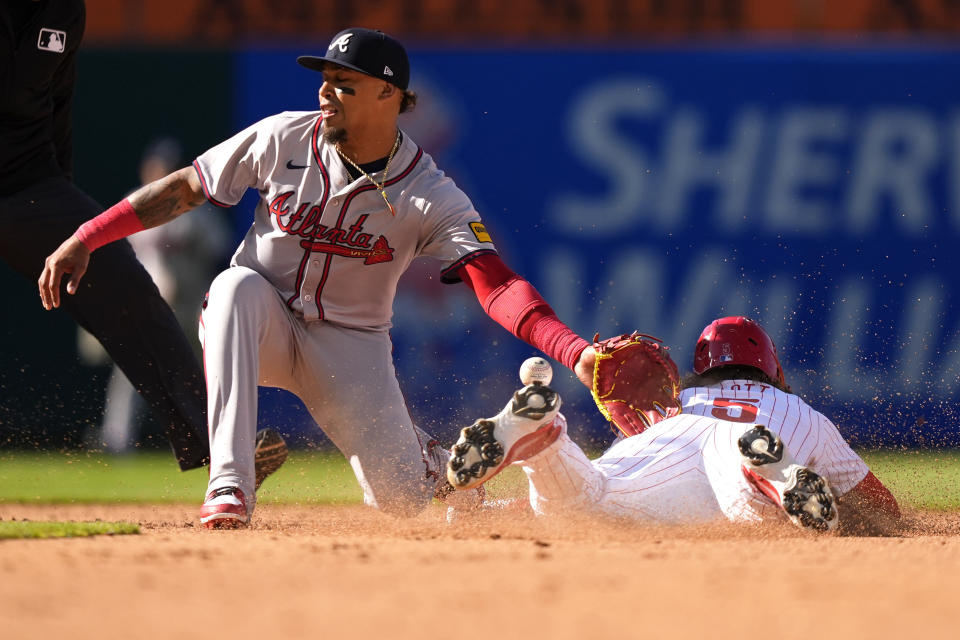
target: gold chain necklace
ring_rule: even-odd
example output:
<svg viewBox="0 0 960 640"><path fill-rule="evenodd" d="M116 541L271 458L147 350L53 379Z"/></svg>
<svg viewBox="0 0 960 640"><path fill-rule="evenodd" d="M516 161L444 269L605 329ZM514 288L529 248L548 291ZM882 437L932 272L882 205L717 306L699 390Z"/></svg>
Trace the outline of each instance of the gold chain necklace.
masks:
<svg viewBox="0 0 960 640"><path fill-rule="evenodd" d="M336 145L336 149L341 157L370 181L378 191L383 198L393 216L396 215L395 209L389 201L385 192L385 185L391 162L399 146L401 137L398 129L396 139L392 149L387 159L386 165L383 171L383 180L378 184L371 175L366 172L356 163L347 156L341 149L339 143Z"/></svg>

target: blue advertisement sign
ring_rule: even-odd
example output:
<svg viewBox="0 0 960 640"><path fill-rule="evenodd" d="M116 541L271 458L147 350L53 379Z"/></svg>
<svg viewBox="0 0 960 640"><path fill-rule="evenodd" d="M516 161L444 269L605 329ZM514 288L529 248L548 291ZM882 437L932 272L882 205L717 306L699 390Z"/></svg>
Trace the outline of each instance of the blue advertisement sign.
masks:
<svg viewBox="0 0 960 640"><path fill-rule="evenodd" d="M432 50L411 48L412 88L421 95L416 111L401 117L401 125L473 199L506 262L535 285L565 322L587 339L638 330L664 338L682 371L689 371L696 337L709 320L726 315L749 315L764 325L780 349L789 384L859 445L960 446L956 407L960 390L960 84L952 81L960 62L960 49L804 49L680 46L660 49L558 50ZM536 352L490 321L465 285L439 285L439 266L425 261L402 281L392 332L401 383L416 421L446 440L468 421L497 412L516 386L519 363ZM247 50L237 58L236 129L277 111L316 108L320 76L296 65L295 56L311 50ZM557 363L554 372L575 436L601 444L609 433L584 387Z"/></svg>

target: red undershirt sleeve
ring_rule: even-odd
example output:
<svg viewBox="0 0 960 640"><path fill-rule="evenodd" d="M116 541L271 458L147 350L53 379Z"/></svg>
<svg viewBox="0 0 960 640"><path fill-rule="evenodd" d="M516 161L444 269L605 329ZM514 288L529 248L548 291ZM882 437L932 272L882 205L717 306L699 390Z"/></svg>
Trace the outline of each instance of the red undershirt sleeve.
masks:
<svg viewBox="0 0 960 640"><path fill-rule="evenodd" d="M495 321L515 336L540 350L550 357L573 369L583 350L590 344L581 338L561 321L543 298L529 282L516 274L495 254L485 254L461 266L458 273L462 280L473 290L485 312Z"/></svg>
<svg viewBox="0 0 960 640"><path fill-rule="evenodd" d="M868 504L874 509L895 518L899 518L901 514L897 501L893 495L871 471L863 480L844 496L855 497L862 502Z"/></svg>

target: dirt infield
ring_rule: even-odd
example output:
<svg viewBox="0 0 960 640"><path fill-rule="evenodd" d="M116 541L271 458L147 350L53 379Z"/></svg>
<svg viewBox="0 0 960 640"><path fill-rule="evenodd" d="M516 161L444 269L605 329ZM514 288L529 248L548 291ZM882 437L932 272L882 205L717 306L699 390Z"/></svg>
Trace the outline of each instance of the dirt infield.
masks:
<svg viewBox="0 0 960 640"><path fill-rule="evenodd" d="M785 638L884 638L955 637L960 577L960 514L912 513L904 536L896 538L813 537L788 527L746 528L659 528L578 522L560 525L519 513L484 515L449 526L439 505L411 521L398 521L361 507L259 507L252 529L222 532L199 529L195 506L45 506L0 504L0 518L44 520L127 520L141 523L143 535L77 539L0 541L0 637L5 639L50 638L438 638L463 635L480 638L722 638L767 636Z"/></svg>

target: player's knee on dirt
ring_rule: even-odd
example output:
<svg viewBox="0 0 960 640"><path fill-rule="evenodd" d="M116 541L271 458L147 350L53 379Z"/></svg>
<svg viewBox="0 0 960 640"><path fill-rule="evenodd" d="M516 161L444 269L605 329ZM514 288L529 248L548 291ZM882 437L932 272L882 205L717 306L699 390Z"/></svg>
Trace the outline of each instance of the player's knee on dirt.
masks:
<svg viewBox="0 0 960 640"><path fill-rule="evenodd" d="M432 500L436 481L425 476L425 469L422 464L399 464L387 467L365 469L354 455L349 461L364 493L365 503L395 517L412 517L421 513Z"/></svg>

